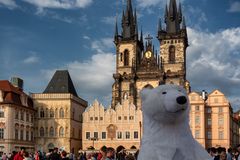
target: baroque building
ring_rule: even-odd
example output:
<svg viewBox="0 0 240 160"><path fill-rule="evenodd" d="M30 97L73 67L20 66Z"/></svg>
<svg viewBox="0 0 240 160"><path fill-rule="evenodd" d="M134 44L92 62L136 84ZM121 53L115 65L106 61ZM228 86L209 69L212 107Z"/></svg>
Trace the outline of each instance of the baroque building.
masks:
<svg viewBox="0 0 240 160"><path fill-rule="evenodd" d="M63 70L59 70L55 72L55 73L44 92L43 93L31 94L34 104L34 108L37 110L35 127L36 126L35 140L36 144L36 149L42 151L46 152L53 149L54 147L58 147L60 150L64 150L68 152L71 152L76 154L80 147L82 149L82 114L87 106L87 102L78 96L68 71Z"/></svg>
<svg viewBox="0 0 240 160"><path fill-rule="evenodd" d="M10 153L13 151L18 151L21 147L25 147L28 152L34 152L35 148L34 133L34 116L36 112L33 106L33 102L31 98L27 94L23 92L23 81L19 78L12 78L11 82L4 80L0 80L0 155L3 153Z"/></svg>

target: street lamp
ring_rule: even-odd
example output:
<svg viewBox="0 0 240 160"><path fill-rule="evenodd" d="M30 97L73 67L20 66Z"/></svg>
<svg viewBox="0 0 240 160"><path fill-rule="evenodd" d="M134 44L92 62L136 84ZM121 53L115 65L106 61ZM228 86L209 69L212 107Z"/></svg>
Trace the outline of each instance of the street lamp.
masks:
<svg viewBox="0 0 240 160"><path fill-rule="evenodd" d="M88 139L93 141L93 148L95 149L94 145L94 141L97 141L99 139L96 137L92 137Z"/></svg>

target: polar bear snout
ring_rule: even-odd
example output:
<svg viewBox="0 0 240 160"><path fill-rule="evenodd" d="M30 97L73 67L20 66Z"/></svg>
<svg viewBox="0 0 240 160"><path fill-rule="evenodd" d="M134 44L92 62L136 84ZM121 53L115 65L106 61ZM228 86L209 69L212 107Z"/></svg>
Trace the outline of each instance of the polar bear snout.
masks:
<svg viewBox="0 0 240 160"><path fill-rule="evenodd" d="M184 96L180 96L176 98L177 103L181 105L186 104L187 100L188 99Z"/></svg>

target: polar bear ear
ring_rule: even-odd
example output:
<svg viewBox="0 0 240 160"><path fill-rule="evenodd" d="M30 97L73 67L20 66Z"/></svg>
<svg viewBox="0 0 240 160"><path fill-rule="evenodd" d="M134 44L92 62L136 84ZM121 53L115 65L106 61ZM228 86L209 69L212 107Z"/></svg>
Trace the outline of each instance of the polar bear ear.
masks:
<svg viewBox="0 0 240 160"><path fill-rule="evenodd" d="M140 93L141 93L141 96L143 102L149 95L151 90L152 89L145 88L143 88Z"/></svg>

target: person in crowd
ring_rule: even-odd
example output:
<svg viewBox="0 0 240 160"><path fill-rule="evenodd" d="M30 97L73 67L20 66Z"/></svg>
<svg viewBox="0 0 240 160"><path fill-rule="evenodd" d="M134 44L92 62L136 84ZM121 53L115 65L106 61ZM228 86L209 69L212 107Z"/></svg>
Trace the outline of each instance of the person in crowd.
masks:
<svg viewBox="0 0 240 160"><path fill-rule="evenodd" d="M7 156L5 152L2 156L2 160L7 160Z"/></svg>
<svg viewBox="0 0 240 160"><path fill-rule="evenodd" d="M32 157L31 159L28 152L24 152L23 154L24 160L32 160Z"/></svg>
<svg viewBox="0 0 240 160"><path fill-rule="evenodd" d="M19 152L14 156L14 160L24 160L23 153L24 155L25 149L23 146L20 151L21 152Z"/></svg>
<svg viewBox="0 0 240 160"><path fill-rule="evenodd" d="M222 150L219 156L219 160L227 160L227 156L226 151Z"/></svg>
<svg viewBox="0 0 240 160"><path fill-rule="evenodd" d="M115 151L112 147L108 147L107 150L106 155L106 159L104 160L114 160Z"/></svg>
<svg viewBox="0 0 240 160"><path fill-rule="evenodd" d="M67 152L63 150L61 153L61 160L69 160L69 158L67 156ZM59 160L60 160L60 159L59 158Z"/></svg>
<svg viewBox="0 0 240 160"><path fill-rule="evenodd" d="M232 147L228 148L227 156L227 160L232 160L232 148L230 148Z"/></svg>
<svg viewBox="0 0 240 160"><path fill-rule="evenodd" d="M99 154L98 152L97 160L105 160L106 158L107 147L106 146L102 146L104 147L101 147Z"/></svg>
<svg viewBox="0 0 240 160"><path fill-rule="evenodd" d="M58 148L54 148L53 153L49 155L49 158L47 159L52 160L60 160L61 158L60 154L58 152Z"/></svg>

